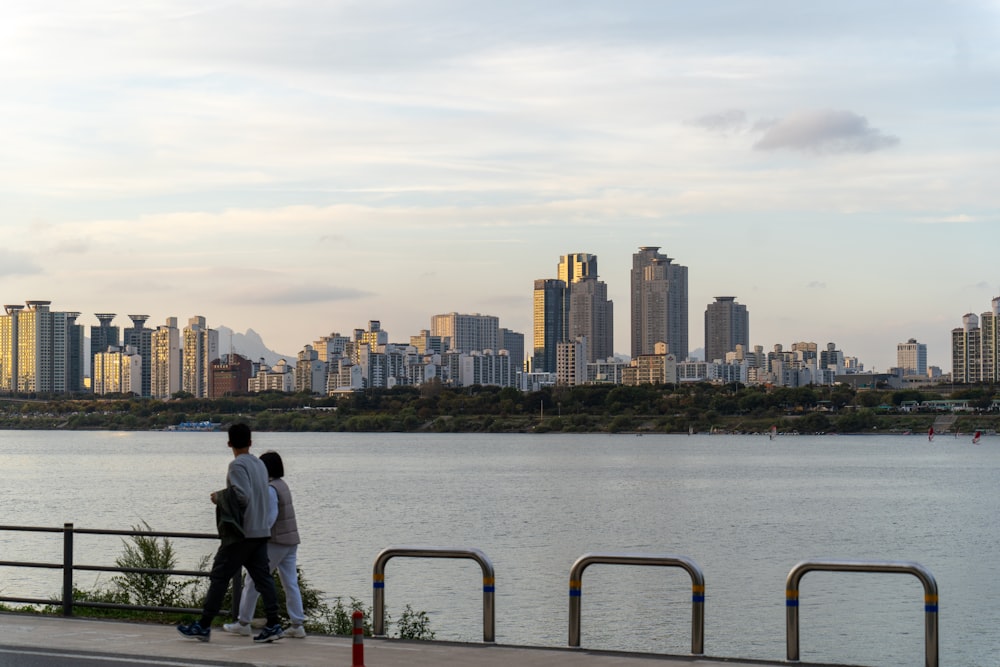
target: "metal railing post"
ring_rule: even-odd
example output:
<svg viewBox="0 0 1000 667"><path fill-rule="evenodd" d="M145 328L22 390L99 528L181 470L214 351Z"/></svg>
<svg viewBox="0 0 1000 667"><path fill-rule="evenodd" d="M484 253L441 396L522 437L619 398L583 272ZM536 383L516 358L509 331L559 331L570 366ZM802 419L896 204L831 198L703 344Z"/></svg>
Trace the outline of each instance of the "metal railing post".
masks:
<svg viewBox="0 0 1000 667"><path fill-rule="evenodd" d="M803 561L793 567L786 580L786 641L787 659L790 663L799 661L799 584L805 573L813 571L888 573L899 573L912 574L922 581L924 590L925 630L925 667L938 667L938 590L936 580L929 570L918 563L906 561L870 561L830 560L828 561Z"/></svg>
<svg viewBox="0 0 1000 667"><path fill-rule="evenodd" d="M416 547L389 547L380 552L376 557L373 568L373 617L372 621L373 635L377 637L385 637L385 600L384 596L385 578L385 566L390 559L396 557L463 558L475 560L481 567L483 574L483 641L492 644L495 640L495 573L492 563L486 555L478 549L418 546Z"/></svg>
<svg viewBox="0 0 1000 667"><path fill-rule="evenodd" d="M569 598L569 647L580 647L581 630L582 574L589 565L596 564L653 565L657 566L680 567L688 572L692 581L692 625L691 654L696 655L704 655L704 615L705 583L704 576L699 566L692 560L682 556L604 553L590 553L582 556L571 566Z"/></svg>
<svg viewBox="0 0 1000 667"><path fill-rule="evenodd" d="M76 528L74 524L67 522L61 527L0 525L0 533L11 531L35 533L61 534L63 541L63 557L52 562L0 560L0 567L34 568L62 571L63 577L61 594L63 599L3 595L4 590L0 590L0 603L12 602L49 607L62 604L64 615L71 616L77 607L171 612L200 613L201 609L191 609L182 607L81 600L78 602L73 598L75 571L129 573L170 576L208 577L211 573L200 570L169 569L136 567L125 567L116 565L87 565L75 563L75 538L79 535L144 537L180 538L218 541L217 533L194 533L173 531L129 530L115 530Z"/></svg>
<svg viewBox="0 0 1000 667"><path fill-rule="evenodd" d="M73 615L73 569L74 565L73 552L74 548L73 543L73 523L64 523L63 534L63 615L68 617Z"/></svg>

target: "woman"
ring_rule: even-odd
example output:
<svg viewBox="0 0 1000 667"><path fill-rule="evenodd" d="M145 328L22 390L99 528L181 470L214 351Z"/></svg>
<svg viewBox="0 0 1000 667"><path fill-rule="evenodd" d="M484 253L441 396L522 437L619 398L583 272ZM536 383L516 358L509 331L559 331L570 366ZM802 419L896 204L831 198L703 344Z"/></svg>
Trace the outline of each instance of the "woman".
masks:
<svg viewBox="0 0 1000 667"><path fill-rule="evenodd" d="M271 534L268 544L268 555L270 571L278 570L278 575L285 593L287 611L292 626L284 630L284 637L305 638L303 606L298 582L297 563L297 547L300 542L290 489L283 479L284 471L282 459L278 453L269 450L259 456L268 471L270 504L269 517L272 523ZM249 636L251 632L250 624L255 610L259 594L252 580L244 576L244 584L237 622L224 624L223 629L228 632Z"/></svg>

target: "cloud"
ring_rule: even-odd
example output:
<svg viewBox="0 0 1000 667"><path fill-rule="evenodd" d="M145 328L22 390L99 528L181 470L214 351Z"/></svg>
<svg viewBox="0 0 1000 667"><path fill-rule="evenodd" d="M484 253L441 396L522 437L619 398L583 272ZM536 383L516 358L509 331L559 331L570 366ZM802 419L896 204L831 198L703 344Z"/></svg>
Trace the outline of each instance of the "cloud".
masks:
<svg viewBox="0 0 1000 667"><path fill-rule="evenodd" d="M68 238L57 242L53 247L53 251L57 253L80 254L85 254L90 248L91 244L88 238Z"/></svg>
<svg viewBox="0 0 1000 667"><path fill-rule="evenodd" d="M765 130L763 135L753 147L757 150L776 150L783 149L824 153L866 153L896 146L900 141L898 137L883 133L880 129L871 127L865 117L849 111L833 110L799 112L787 118L779 120Z"/></svg>
<svg viewBox="0 0 1000 667"><path fill-rule="evenodd" d="M814 289L826 289L826 283L821 281L812 281L807 284L807 288Z"/></svg>
<svg viewBox="0 0 1000 667"><path fill-rule="evenodd" d="M968 224L985 222L983 219L964 214L956 214L947 216L919 218L914 221L920 224Z"/></svg>
<svg viewBox="0 0 1000 667"><path fill-rule="evenodd" d="M265 305L295 305L323 303L337 301L353 301L373 296L373 293L351 288L307 285L297 286L277 286L270 288L256 288L244 292L236 297L243 303L255 303Z"/></svg>
<svg viewBox="0 0 1000 667"><path fill-rule="evenodd" d="M1 249L0 250L0 277L19 275L30 275L42 273L42 269L32 261L22 255Z"/></svg>
<svg viewBox="0 0 1000 667"><path fill-rule="evenodd" d="M686 122L687 124L697 126L709 131L723 133L742 130L747 124L747 116L744 111L736 109L732 109L720 112L706 115Z"/></svg>

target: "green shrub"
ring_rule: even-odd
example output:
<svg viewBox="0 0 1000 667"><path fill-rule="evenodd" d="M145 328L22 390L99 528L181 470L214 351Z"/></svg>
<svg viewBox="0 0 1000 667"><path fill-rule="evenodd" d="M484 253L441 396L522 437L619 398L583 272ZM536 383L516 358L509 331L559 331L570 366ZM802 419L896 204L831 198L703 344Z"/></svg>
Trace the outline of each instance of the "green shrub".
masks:
<svg viewBox="0 0 1000 667"><path fill-rule="evenodd" d="M204 577L179 578L175 575L125 572L111 578L109 587L96 586L93 590L73 588L73 601L164 607L202 608L208 582ZM363 627L365 635L372 636L371 607L366 609L361 601L352 597L347 604L338 596L330 605L323 601L323 591L313 587L298 568L298 581L306 618L305 627L308 632L318 634L353 635L353 613L360 610L364 614ZM116 566L123 568L171 570L176 568L177 557L170 539L139 534L123 540L124 551L116 560ZM79 616L136 620L155 620L173 623L179 621L183 614L86 607L75 607L75 613ZM408 604L396 624L396 632L392 637L429 640L435 638L426 611L414 611ZM279 578L275 576L280 618L283 624L288 623L284 590ZM230 587L221 605L224 610L232 608L232 591ZM43 608L41 613L61 613L61 606L54 604ZM205 571L212 557L204 556L198 568ZM133 526L134 531L153 529L143 521L142 528ZM392 619L386 614L386 627L392 627ZM34 611L32 607L16 609L20 611Z"/></svg>
<svg viewBox="0 0 1000 667"><path fill-rule="evenodd" d="M186 594L195 586L196 581L190 578L182 580L174 575L126 572L112 578L111 582L117 592L121 593L127 604L170 607L184 606L188 600ZM132 535L128 541L123 540L124 549L123 554L116 559L116 565L121 568L161 569L165 570L176 569L177 559L172 542L167 538L162 539L146 535ZM146 522L142 522L142 526L132 526L133 531L152 530Z"/></svg>

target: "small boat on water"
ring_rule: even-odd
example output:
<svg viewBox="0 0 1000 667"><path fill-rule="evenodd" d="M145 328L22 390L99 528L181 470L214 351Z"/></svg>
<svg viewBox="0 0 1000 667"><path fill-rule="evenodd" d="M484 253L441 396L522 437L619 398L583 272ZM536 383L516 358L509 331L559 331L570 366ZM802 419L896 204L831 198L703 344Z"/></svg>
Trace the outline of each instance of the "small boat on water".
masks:
<svg viewBox="0 0 1000 667"><path fill-rule="evenodd" d="M168 426L165 430L170 431L191 431L195 432L210 431L218 431L221 425L220 423L208 421L200 421L198 422L181 422L180 424Z"/></svg>

